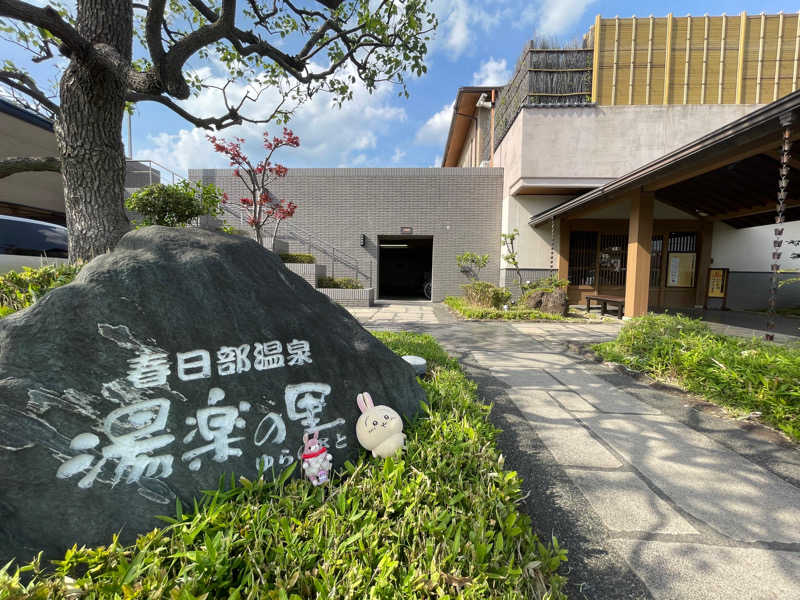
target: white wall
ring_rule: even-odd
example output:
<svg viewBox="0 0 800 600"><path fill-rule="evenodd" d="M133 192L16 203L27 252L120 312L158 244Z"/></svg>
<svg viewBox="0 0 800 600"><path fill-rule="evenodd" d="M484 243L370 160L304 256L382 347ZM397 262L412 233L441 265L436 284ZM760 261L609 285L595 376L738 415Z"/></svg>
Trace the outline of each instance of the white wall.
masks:
<svg viewBox="0 0 800 600"><path fill-rule="evenodd" d="M771 271L774 233L775 226L771 224L762 226L743 229L736 229L724 223L718 222L714 225L712 244L713 267L728 268L734 271L767 272ZM783 269L800 268L800 260L792 260L788 257L794 252L800 253L800 247L787 246L785 242L782 251L783 255L780 262ZM800 222L790 222L784 224L784 240L800 239Z"/></svg>
<svg viewBox="0 0 800 600"><path fill-rule="evenodd" d="M0 202L20 204L64 213L63 184L60 173L38 172L15 174L0 180ZM0 157L21 156L50 156L57 155L56 139L53 133L4 113L0 113Z"/></svg>
<svg viewBox="0 0 800 600"><path fill-rule="evenodd" d="M502 221L502 233L510 233L515 227L520 232L517 239L518 261L521 268L540 269L550 269L551 227L549 223L536 228L531 227L528 222L532 216L569 200L570 196L511 196L505 200ZM560 219L556 219L554 237L556 255L558 251ZM501 242L501 256L507 253ZM503 262L501 267L508 268L507 264ZM557 269L557 256L554 265Z"/></svg>

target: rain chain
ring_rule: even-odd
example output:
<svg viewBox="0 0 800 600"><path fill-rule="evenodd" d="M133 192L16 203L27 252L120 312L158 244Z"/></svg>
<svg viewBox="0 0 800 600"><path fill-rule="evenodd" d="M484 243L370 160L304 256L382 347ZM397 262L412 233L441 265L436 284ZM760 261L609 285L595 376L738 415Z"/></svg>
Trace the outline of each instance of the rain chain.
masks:
<svg viewBox="0 0 800 600"><path fill-rule="evenodd" d="M775 221L776 225L774 231L775 237L773 244L771 271L771 281L768 305L768 312L766 340L773 341L776 322L776 300L779 283L779 271L780 265L779 261L782 255L781 248L783 243L785 202L787 197L790 171L789 162L792 142L790 125L791 117L781 119L781 123L784 127L778 190Z"/></svg>

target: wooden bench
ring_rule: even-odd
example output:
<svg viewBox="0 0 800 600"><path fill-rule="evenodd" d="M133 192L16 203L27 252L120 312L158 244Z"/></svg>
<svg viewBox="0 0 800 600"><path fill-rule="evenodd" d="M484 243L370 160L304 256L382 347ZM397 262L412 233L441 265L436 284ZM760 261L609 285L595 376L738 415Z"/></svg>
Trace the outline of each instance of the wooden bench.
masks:
<svg viewBox="0 0 800 600"><path fill-rule="evenodd" d="M586 310L588 314L591 309L591 302L594 301L600 305L601 313L604 316L607 312L609 304L617 306L617 315L621 320L624 314L625 297L595 295L586 296Z"/></svg>

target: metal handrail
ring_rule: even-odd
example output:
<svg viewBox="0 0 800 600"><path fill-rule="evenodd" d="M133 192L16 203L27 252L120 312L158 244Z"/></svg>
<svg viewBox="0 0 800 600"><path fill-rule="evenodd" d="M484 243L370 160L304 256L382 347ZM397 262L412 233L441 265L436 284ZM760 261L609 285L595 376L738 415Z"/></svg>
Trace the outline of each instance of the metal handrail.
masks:
<svg viewBox="0 0 800 600"><path fill-rule="evenodd" d="M161 179L163 171L166 171L171 177L171 183L174 184L178 181L186 180L187 178L177 173L168 167L156 161L148 159L126 159L126 163L134 162L142 164L150 164L149 168L146 170L128 171L132 173L142 173L146 172L150 174L149 181L149 185L153 184L152 176L154 171L159 173L159 179ZM153 169L153 165L157 166L159 169Z"/></svg>
<svg viewBox="0 0 800 600"><path fill-rule="evenodd" d="M337 261L353 270L357 280L361 275L369 279L370 287L373 287L372 261L368 261L369 267L369 272L362 269L361 262L355 257L345 252L338 249L334 246L313 233L293 223L287 223L285 233L288 233L293 239L306 244L307 248L313 247L317 250L321 251L331 258L331 277L335 277L335 265Z"/></svg>

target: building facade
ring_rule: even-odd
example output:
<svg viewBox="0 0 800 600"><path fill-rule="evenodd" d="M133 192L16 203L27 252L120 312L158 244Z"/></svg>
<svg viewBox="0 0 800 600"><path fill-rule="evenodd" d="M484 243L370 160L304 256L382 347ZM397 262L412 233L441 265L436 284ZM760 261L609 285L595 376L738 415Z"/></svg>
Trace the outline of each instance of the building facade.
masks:
<svg viewBox="0 0 800 600"><path fill-rule="evenodd" d="M469 281L457 266L457 255L468 251L491 256L482 279L497 281L500 269L500 258L496 251L500 233L502 170L486 168L433 169L425 168L341 169L292 169L269 190L277 197L291 200L298 205L295 215L282 225L278 235L282 248L290 252L313 254L318 263L325 265L328 276L357 278L366 286L376 288L378 298L425 298L423 288L426 281L431 281L431 300L440 302L445 296L462 294L461 285ZM215 184L235 200L248 192L231 169L194 169L189 172L190 179ZM227 224L247 230L246 216L225 214Z"/></svg>

